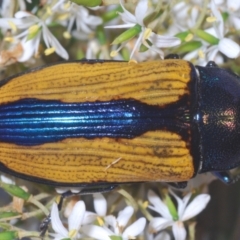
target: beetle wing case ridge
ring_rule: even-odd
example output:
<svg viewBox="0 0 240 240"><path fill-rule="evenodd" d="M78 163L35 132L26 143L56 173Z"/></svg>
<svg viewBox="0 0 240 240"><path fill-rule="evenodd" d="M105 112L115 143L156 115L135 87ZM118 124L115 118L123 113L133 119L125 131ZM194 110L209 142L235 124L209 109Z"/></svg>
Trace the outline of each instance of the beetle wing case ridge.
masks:
<svg viewBox="0 0 240 240"><path fill-rule="evenodd" d="M129 64L125 62L97 61L69 62L56 64L14 76L5 81L0 90L0 150L1 170L26 179L59 186L84 186L88 184L141 182L146 181L164 181L171 182L186 181L196 174L199 162L199 134L197 125L193 120L198 107L196 70L191 64L182 60L165 60L134 64Z"/></svg>

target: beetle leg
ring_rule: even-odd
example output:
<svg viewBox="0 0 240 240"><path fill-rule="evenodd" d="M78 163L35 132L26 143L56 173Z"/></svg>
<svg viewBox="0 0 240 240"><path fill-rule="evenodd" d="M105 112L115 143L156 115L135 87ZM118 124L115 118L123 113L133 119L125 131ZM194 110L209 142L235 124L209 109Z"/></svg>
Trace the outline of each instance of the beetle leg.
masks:
<svg viewBox="0 0 240 240"><path fill-rule="evenodd" d="M216 171L211 173L214 175L224 183L227 184L231 184L235 182L235 181L231 175L230 172L226 171L224 171L218 172Z"/></svg>
<svg viewBox="0 0 240 240"><path fill-rule="evenodd" d="M63 193L58 204L58 210L60 211L62 207L63 201L65 198L78 195L84 195L96 193L102 193L111 191L117 187L119 186L117 185L112 185L106 186L108 185L105 185L101 186L97 186L89 188L87 187L83 189L79 192L74 192L68 191ZM48 229L48 226L51 222L51 215L49 214L42 222L40 225L40 237L43 238L46 233Z"/></svg>
<svg viewBox="0 0 240 240"><path fill-rule="evenodd" d="M224 183L229 185L234 183L238 181L240 179L240 175L232 176L232 174L228 171L222 171L218 172L216 171L211 173L214 175Z"/></svg>
<svg viewBox="0 0 240 240"><path fill-rule="evenodd" d="M187 187L187 183L185 180L184 182L180 182L168 183L169 185L175 188L182 189Z"/></svg>

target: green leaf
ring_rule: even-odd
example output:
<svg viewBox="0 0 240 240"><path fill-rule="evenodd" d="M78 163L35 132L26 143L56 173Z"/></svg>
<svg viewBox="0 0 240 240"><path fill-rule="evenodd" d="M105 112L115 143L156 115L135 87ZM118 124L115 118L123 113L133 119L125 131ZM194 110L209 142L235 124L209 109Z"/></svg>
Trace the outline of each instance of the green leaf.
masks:
<svg viewBox="0 0 240 240"><path fill-rule="evenodd" d="M70 1L75 3L79 5L81 5L87 7L95 7L101 5L102 1L103 0L70 0Z"/></svg>
<svg viewBox="0 0 240 240"><path fill-rule="evenodd" d="M204 40L212 45L217 45L219 43L219 39L212 35L200 29L197 29L199 30L195 30L197 31L195 32L198 37Z"/></svg>
<svg viewBox="0 0 240 240"><path fill-rule="evenodd" d="M8 184L2 182L1 185L2 188L11 195L14 196L18 197L22 199L27 200L29 199L31 195L27 192L25 191L21 188L16 185Z"/></svg>
<svg viewBox="0 0 240 240"><path fill-rule="evenodd" d="M138 24L133 27L127 30L120 35L114 40L112 44L119 44L131 39L132 38L139 34L142 30L142 27Z"/></svg>

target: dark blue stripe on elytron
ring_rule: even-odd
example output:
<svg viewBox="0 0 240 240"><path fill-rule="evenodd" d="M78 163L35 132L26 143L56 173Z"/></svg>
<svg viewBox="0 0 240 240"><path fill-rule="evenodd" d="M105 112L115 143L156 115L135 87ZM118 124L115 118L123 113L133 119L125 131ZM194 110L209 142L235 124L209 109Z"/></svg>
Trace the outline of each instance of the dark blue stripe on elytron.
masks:
<svg viewBox="0 0 240 240"><path fill-rule="evenodd" d="M49 142L54 142L62 140L66 138L72 138L83 137L89 139L99 137L124 138L133 138L142 134L150 130L164 129L177 132L187 137L186 128L188 124L186 118L186 110L183 106L188 106L184 98L176 104L172 104L164 107L151 106L132 99L118 100L107 102L69 103L64 103L59 101L30 99L25 99L0 106L0 141L22 145L37 145Z"/></svg>

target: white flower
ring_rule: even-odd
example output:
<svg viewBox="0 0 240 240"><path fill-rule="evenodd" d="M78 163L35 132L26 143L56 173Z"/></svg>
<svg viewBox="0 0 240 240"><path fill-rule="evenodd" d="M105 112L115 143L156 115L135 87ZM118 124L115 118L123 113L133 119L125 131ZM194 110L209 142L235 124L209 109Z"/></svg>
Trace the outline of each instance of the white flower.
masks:
<svg viewBox="0 0 240 240"><path fill-rule="evenodd" d="M70 32L73 26L74 22L76 23L76 27L77 31L87 33L87 34L92 33L94 28L99 25L102 24L102 19L99 17L91 15L89 15L89 11L85 8L74 3L72 3L70 9L70 15L68 27L68 31Z"/></svg>
<svg viewBox="0 0 240 240"><path fill-rule="evenodd" d="M94 200L93 201L94 208L96 212L97 213L86 211L83 222L84 225L92 223L97 220L99 225L101 226L105 224L105 218L107 214L107 202L103 195L100 193L94 193L93 196Z"/></svg>
<svg viewBox="0 0 240 240"><path fill-rule="evenodd" d="M14 10L16 11L16 8L20 8L18 9L22 11L26 10L26 4L25 0L19 0L13 2L13 1L6 0L2 0L1 3L0 10L0 14L2 18L8 18L13 16ZM33 1L29 0L26 0L29 4L30 3Z"/></svg>
<svg viewBox="0 0 240 240"><path fill-rule="evenodd" d="M118 216L117 218L111 215L112 216L107 216L105 219L108 227L105 226L101 227L93 225L91 225L83 226L81 230L88 236L99 240L111 240L110 236L117 236L122 238L122 240L126 240L135 238L138 235L144 230L146 223L146 219L142 217L130 225L131 226L126 227L134 211L132 206L127 206L126 208L119 212Z"/></svg>
<svg viewBox="0 0 240 240"><path fill-rule="evenodd" d="M163 52L158 48L163 48L172 47L180 44L181 43L180 39L176 38L177 37L162 36L152 32L152 29L145 27L143 20L147 16L148 8L148 0L140 0L137 5L135 11L135 16L124 8L122 0L120 0L120 3L122 7L123 11L123 13L119 13L122 19L125 23L126 24L118 25L113 25L105 27L107 28L131 28L137 25L141 26L141 31L137 40L134 46L130 55L130 59L131 59L135 51L139 48L141 44L145 45L148 49L151 49L159 53L160 57L163 58L164 56ZM125 47L125 43L124 42L120 47L116 52L118 52L124 45ZM147 40L148 40L152 43L151 47L148 43Z"/></svg>
<svg viewBox="0 0 240 240"><path fill-rule="evenodd" d="M65 20L59 21L61 24L67 27L67 33L70 34L79 39L84 40L89 38L89 34L91 34L95 31L93 31L98 25L102 24L102 20L100 17L96 16L90 15L88 9L82 6L72 3L66 4L65 1L60 1L53 5L55 6L51 9L56 12L62 12L66 14L68 14L68 16ZM77 30L72 30L75 24Z"/></svg>
<svg viewBox="0 0 240 240"><path fill-rule="evenodd" d="M180 240L184 240L186 237L186 231L183 222L188 220L192 218L201 212L205 208L208 203L210 199L210 195L206 194L201 194L196 197L188 204L192 193L187 194L182 200L171 191L169 192L176 198L178 205L178 209L177 213L178 215L178 219L174 219L165 203L151 190L148 193L148 201L154 206L149 206L149 208L160 214L163 217L155 217L150 221L149 228L150 233L153 232L157 232L168 227L172 226L173 236L174 234L175 239Z"/></svg>
<svg viewBox="0 0 240 240"><path fill-rule="evenodd" d="M220 11L227 12L228 14L228 16L227 21L231 24L229 25L233 25L236 30L240 29L240 1L236 0L232 0L220 1L215 0L215 4L222 10Z"/></svg>
<svg viewBox="0 0 240 240"><path fill-rule="evenodd" d="M51 211L51 215L52 227L55 232L55 234L51 234L54 236L54 240L60 240L65 238L69 238L72 240L77 238L79 229L80 229L84 217L85 211L85 205L83 201L78 201L74 206L70 215L68 219L68 230L64 227L59 217L59 213L58 208L56 203L53 203L53 205Z"/></svg>
<svg viewBox="0 0 240 240"><path fill-rule="evenodd" d="M23 32L13 37L13 41L16 44L20 42L22 46L23 50L23 54L17 59L19 62L23 62L29 60L33 55L38 53L39 44L42 36L47 48L45 54L55 52L64 59L68 59L68 55L67 51L63 48L59 42L53 35L49 30L45 22L30 13L24 11L20 11L15 14L15 18L5 18L0 19L0 27L5 28L3 29L12 28L23 29Z"/></svg>
<svg viewBox="0 0 240 240"><path fill-rule="evenodd" d="M225 55L229 58L236 58L239 56L240 52L240 48L238 44L231 39L229 38L224 37L225 32L224 31L224 23L223 18L220 12L217 8L215 3L214 0L212 0L211 3L211 10L213 15L216 19L213 26L214 26L215 33L210 30L214 36L215 35L219 40L219 41L218 45L214 45L210 47L207 51L209 60L214 60L218 52L218 51Z"/></svg>
<svg viewBox="0 0 240 240"><path fill-rule="evenodd" d="M181 29L181 31L185 31L189 29L193 28L197 21L198 15L199 17L199 12L201 8L199 5L202 5L201 1L195 3L190 1L191 2L179 1L171 9L174 20L174 25L179 29Z"/></svg>

